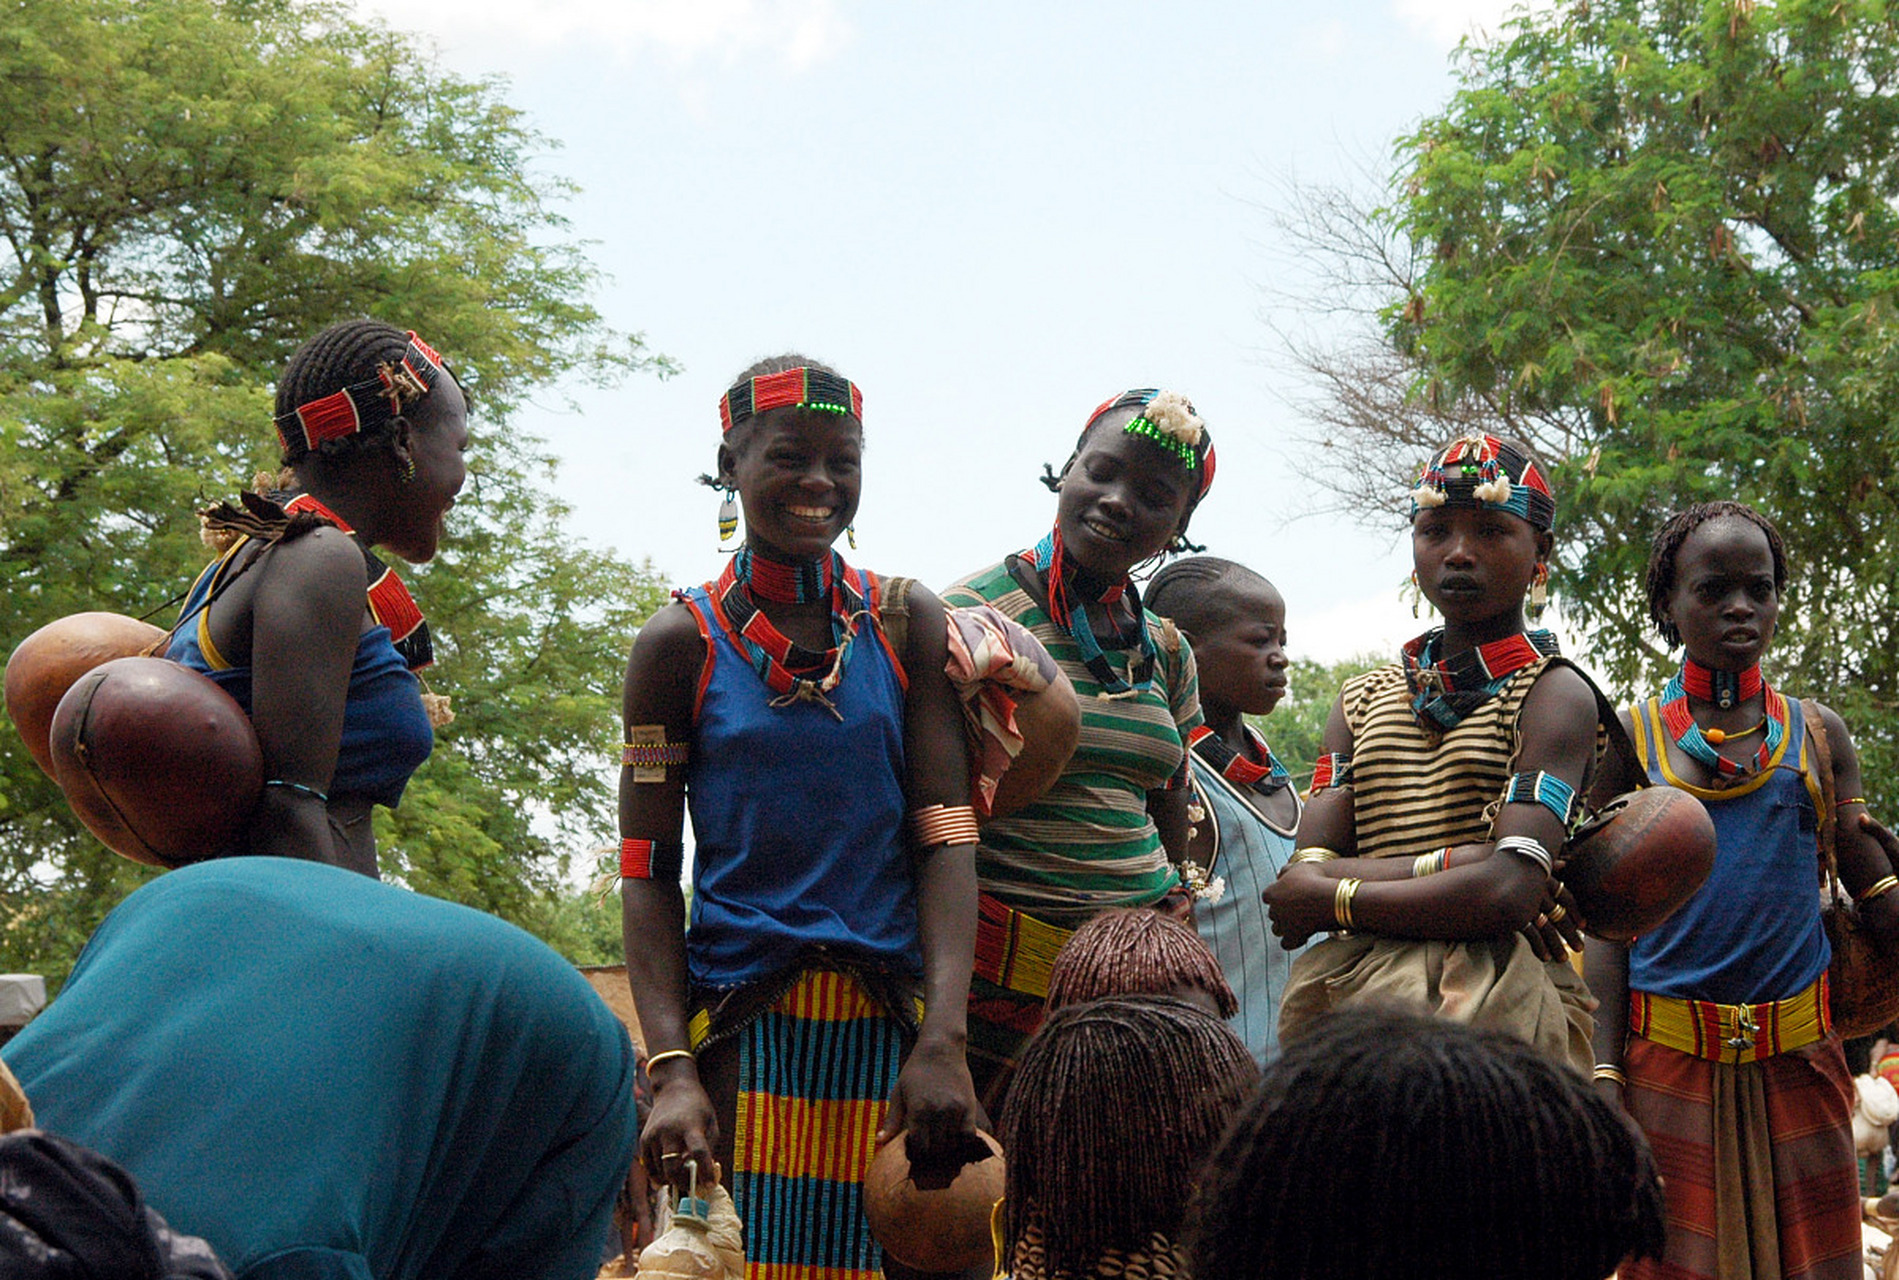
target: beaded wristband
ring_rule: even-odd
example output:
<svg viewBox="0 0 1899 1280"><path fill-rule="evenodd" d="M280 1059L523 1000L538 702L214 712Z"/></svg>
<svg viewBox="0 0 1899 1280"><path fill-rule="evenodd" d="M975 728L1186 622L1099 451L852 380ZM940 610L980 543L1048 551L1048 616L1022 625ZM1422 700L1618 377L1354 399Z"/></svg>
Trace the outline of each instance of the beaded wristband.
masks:
<svg viewBox="0 0 1899 1280"><path fill-rule="evenodd" d="M1855 903L1861 905L1869 902L1899 887L1899 875L1890 874L1878 880L1863 893L1855 898Z"/></svg>
<svg viewBox="0 0 1899 1280"><path fill-rule="evenodd" d="M622 879L659 880L678 882L683 869L684 846L682 841L666 842L635 838L623 838L621 844L620 873Z"/></svg>
<svg viewBox="0 0 1899 1280"><path fill-rule="evenodd" d="M1625 1088L1629 1082L1626 1073L1619 1067L1613 1064L1605 1063L1598 1063L1593 1066L1592 1075L1592 1081L1611 1081Z"/></svg>
<svg viewBox="0 0 1899 1280"><path fill-rule="evenodd" d="M918 848L927 849L945 845L974 844L979 840L980 832L975 812L972 806L947 806L936 804L917 808L908 815L913 839Z"/></svg>
<svg viewBox="0 0 1899 1280"><path fill-rule="evenodd" d="M624 743L622 749L622 765L637 768L660 768L688 763L690 752L690 743L681 742L660 744L640 743Z"/></svg>
<svg viewBox="0 0 1899 1280"><path fill-rule="evenodd" d="M1341 930L1350 931L1355 927L1352 908L1353 898L1362 881L1357 878L1347 877L1339 881L1335 891L1334 906L1335 920Z"/></svg>
<svg viewBox="0 0 1899 1280"><path fill-rule="evenodd" d="M1553 874L1554 859L1544 845L1533 837L1518 835L1511 835L1498 840L1495 845L1495 851L1516 853L1535 863L1548 875Z"/></svg>
<svg viewBox="0 0 1899 1280"><path fill-rule="evenodd" d="M1541 805L1553 814L1567 833L1581 815L1581 803L1571 785L1561 778L1544 771L1515 773L1509 780L1502 799L1503 804L1521 803Z"/></svg>

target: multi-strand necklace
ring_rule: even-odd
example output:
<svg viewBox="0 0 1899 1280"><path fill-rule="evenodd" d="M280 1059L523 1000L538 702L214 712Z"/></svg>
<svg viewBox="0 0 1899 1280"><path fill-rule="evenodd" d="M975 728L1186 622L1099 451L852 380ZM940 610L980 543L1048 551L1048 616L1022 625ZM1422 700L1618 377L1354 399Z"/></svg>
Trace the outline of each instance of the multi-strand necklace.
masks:
<svg viewBox="0 0 1899 1280"><path fill-rule="evenodd" d="M1126 575L1111 583L1103 583L1066 553L1058 524L1036 547L1022 553L1018 559L1042 572L1051 622L1075 641L1085 667L1101 687L1100 698L1130 698L1152 686L1159 653L1149 632L1138 591ZM1111 666L1086 614L1088 601L1108 605L1116 649L1139 647L1139 657L1130 662L1129 678L1123 679ZM1128 635L1114 615L1113 606L1125 597L1130 604L1135 635Z"/></svg>
<svg viewBox="0 0 1899 1280"><path fill-rule="evenodd" d="M1555 634L1547 629L1521 632L1440 658L1444 628L1435 628L1403 646L1403 663L1414 713L1422 725L1442 731L1450 730L1503 688L1513 674L1560 651Z"/></svg>
<svg viewBox="0 0 1899 1280"><path fill-rule="evenodd" d="M842 681L848 664L855 619L866 611L863 596L851 583L849 568L835 551L815 561L790 564L755 555L747 546L727 564L714 589L715 613L730 639L749 659L753 668L775 696L769 702L774 708L802 701L816 702L841 721L843 717L828 697ZM832 646L824 651L813 651L789 639L768 619L756 601L761 598L776 603L794 604L829 599Z"/></svg>
<svg viewBox="0 0 1899 1280"><path fill-rule="evenodd" d="M1768 766L1785 737L1788 718L1786 699L1765 682L1757 664L1742 672L1717 671L1685 657L1682 667L1663 689L1661 712L1664 726L1681 750L1725 780L1746 776ZM1758 694L1763 698L1764 722L1751 729L1724 734L1717 730L1705 731L1696 723L1688 700L1692 697L1727 710ZM1750 761L1743 763L1724 757L1717 749L1717 743L1750 735L1764 727L1765 737Z"/></svg>

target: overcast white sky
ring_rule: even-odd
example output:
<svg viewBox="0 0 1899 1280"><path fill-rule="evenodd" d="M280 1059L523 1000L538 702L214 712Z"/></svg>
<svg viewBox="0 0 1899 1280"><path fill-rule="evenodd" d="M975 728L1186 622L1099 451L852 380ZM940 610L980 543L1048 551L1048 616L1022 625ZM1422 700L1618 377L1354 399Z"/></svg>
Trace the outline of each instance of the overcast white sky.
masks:
<svg viewBox="0 0 1899 1280"><path fill-rule="evenodd" d="M1061 462L1089 408L1126 386L1171 386L1192 396L1214 432L1222 465L1192 532L1214 552L1254 565L1282 587L1295 652L1324 660L1392 646L1420 628L1395 593L1409 566L1407 548L1333 519L1290 519L1312 504L1293 468L1297 388L1262 321L1263 287L1290 264L1265 213L1287 178L1343 179L1447 97L1449 50L1472 25L1495 26L1498 0L1357 0L1212 4L858 3L841 0L358 0L394 24L432 37L456 72L510 77L509 98L565 147L544 162L585 189L567 212L613 281L597 301L609 319L684 363L680 377L579 394L580 412L562 411L556 396L523 417L566 460L561 480L582 537L651 559L676 584L716 573L715 497L691 481L711 464L718 437L716 402L733 374L758 356L795 348L836 364L865 389L867 454L857 562L940 586L1039 538L1054 502L1035 480L1043 461Z"/></svg>

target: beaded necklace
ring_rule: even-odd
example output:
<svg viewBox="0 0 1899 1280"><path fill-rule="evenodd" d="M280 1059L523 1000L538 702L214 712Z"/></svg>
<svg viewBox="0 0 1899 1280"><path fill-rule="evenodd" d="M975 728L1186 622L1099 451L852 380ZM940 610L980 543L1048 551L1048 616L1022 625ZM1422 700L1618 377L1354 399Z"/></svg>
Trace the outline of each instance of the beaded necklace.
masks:
<svg viewBox="0 0 1899 1280"><path fill-rule="evenodd" d="M1440 626L1411 641L1403 647L1403 665L1415 715L1423 726L1446 732L1499 692L1514 673L1544 658L1560 653L1555 633L1547 630L1520 632L1440 659L1438 655L1444 632Z"/></svg>
<svg viewBox="0 0 1899 1280"><path fill-rule="evenodd" d="M319 516L356 540L365 560L368 582L367 593L369 608L376 621L389 629L393 646L410 671L419 671L433 664L432 640L428 624L410 592L397 574L370 551L347 522L312 495L303 492L283 503L283 511L289 515L308 513Z"/></svg>
<svg viewBox="0 0 1899 1280"><path fill-rule="evenodd" d="M715 615L733 643L747 655L753 668L774 695L768 705L779 708L800 701L816 702L841 722L843 717L829 697L844 678L852 646L854 620L866 612L864 597L852 583L848 567L834 550L829 567L832 647L817 653L789 639L767 618L754 599L752 571L756 565L773 563L759 558L736 556L727 564L712 592Z"/></svg>
<svg viewBox="0 0 1899 1280"><path fill-rule="evenodd" d="M1747 776L1766 767L1786 735L1788 712L1785 698L1763 681L1758 664L1741 673L1715 671L1686 658L1682 668L1663 688L1661 714L1665 727L1682 751L1714 772L1718 779L1727 780ZM1727 708L1757 692L1762 696L1766 720L1764 740L1748 763L1737 762L1722 755L1695 720L1688 701L1691 696ZM1725 693L1730 700L1720 700Z"/></svg>
<svg viewBox="0 0 1899 1280"><path fill-rule="evenodd" d="M779 603L805 603L830 597L835 568L832 554L813 560L787 562L756 554L750 545L739 548L734 561L738 578L745 582L751 597Z"/></svg>
<svg viewBox="0 0 1899 1280"><path fill-rule="evenodd" d="M1103 690L1097 696L1105 700L1133 697L1151 687L1159 655L1145 622L1145 615L1137 589L1127 577L1105 585L1068 555L1058 525L1033 548L1021 553L1018 560L1042 571L1050 616L1054 624L1075 641L1085 666ZM1110 665L1088 619L1085 602L1091 600L1111 607L1125 596L1129 599L1138 638L1126 634L1110 607L1110 618L1115 628L1113 639L1117 650L1139 645L1139 657L1130 662L1130 680L1122 678Z"/></svg>
<svg viewBox="0 0 1899 1280"><path fill-rule="evenodd" d="M1262 796L1270 796L1286 787L1290 780L1290 773L1272 752L1261 735L1250 725L1242 725L1246 738L1256 753L1265 757L1268 763L1262 765L1233 748L1227 741L1205 724L1190 730L1189 741L1191 749L1204 761L1237 787L1250 790Z"/></svg>

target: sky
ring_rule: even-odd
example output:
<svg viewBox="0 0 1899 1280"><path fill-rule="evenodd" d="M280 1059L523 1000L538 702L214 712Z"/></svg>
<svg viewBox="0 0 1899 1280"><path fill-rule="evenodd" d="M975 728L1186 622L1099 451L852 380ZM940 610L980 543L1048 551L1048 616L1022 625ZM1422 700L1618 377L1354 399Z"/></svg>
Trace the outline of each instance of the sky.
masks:
<svg viewBox="0 0 1899 1280"><path fill-rule="evenodd" d="M1313 434L1295 406L1304 390L1266 320L1325 326L1323 318L1283 315L1282 287L1304 265L1272 223L1289 183L1353 183L1389 162L1393 142L1449 97L1452 48L1465 32L1496 28L1500 0L1335 0L1335 4L883 3L819 0L357 0L362 7L434 42L444 67L463 76L506 76L508 98L559 146L538 163L582 187L564 211L609 280L594 301L615 328L637 332L684 367L674 378L633 377L613 389L551 388L516 420L553 447L578 536L651 562L675 586L717 574L716 496L692 481L714 463L718 399L736 372L760 356L797 350L840 367L865 392L865 479L852 562L942 586L1038 540L1053 519L1054 499L1037 481L1043 462L1062 463L1091 407L1128 386L1168 386L1191 396L1212 430L1220 460L1216 485L1193 520L1194 539L1273 578L1286 598L1293 655L1327 661L1391 648L1423 627L1397 597L1410 563L1398 526L1376 531L1314 512L1328 495L1299 469Z"/></svg>

